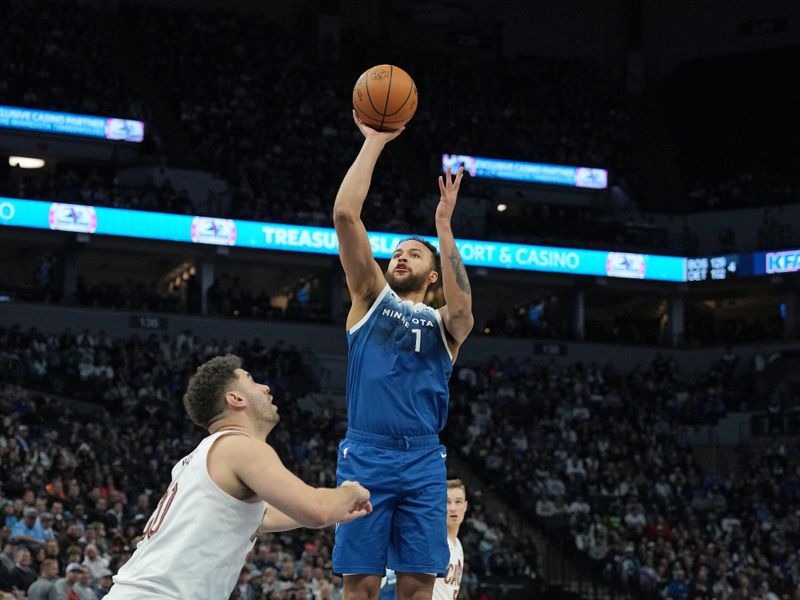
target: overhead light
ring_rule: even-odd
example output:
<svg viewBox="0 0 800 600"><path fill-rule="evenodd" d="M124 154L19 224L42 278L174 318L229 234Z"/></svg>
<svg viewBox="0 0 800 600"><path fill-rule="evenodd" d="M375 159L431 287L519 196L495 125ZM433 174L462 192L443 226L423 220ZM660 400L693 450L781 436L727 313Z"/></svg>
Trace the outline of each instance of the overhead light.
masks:
<svg viewBox="0 0 800 600"><path fill-rule="evenodd" d="M18 167L24 169L38 169L45 166L45 160L38 158L25 157L17 156L9 156L9 165L12 167Z"/></svg>
<svg viewBox="0 0 800 600"><path fill-rule="evenodd" d="M503 212L507 210L507 205L503 203L499 203L496 207L496 210L499 212Z"/></svg>

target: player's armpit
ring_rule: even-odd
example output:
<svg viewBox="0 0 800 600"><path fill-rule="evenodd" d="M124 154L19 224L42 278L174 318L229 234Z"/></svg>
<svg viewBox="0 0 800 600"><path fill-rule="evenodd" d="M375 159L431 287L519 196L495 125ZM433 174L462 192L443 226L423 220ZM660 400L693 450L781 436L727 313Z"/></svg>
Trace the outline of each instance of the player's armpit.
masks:
<svg viewBox="0 0 800 600"><path fill-rule="evenodd" d="M306 484L287 469L282 463L276 452L269 445L244 436L230 436L231 439L218 450L224 453L221 457L241 481L258 496L303 527L317 528L326 526L330 520L330 513L317 489Z"/></svg>
<svg viewBox="0 0 800 600"><path fill-rule="evenodd" d="M471 311L451 311L447 305L439 309L443 324L446 331L455 343L460 346L468 336L474 325L474 318Z"/></svg>
<svg viewBox="0 0 800 600"><path fill-rule="evenodd" d="M355 511L359 517L368 513L367 508L362 505L369 500L369 492L359 485L336 488L317 488L307 485L284 466L274 449L267 444L246 436L230 436L230 440L220 448L221 458L244 485L269 504L304 527L322 528L344 520Z"/></svg>

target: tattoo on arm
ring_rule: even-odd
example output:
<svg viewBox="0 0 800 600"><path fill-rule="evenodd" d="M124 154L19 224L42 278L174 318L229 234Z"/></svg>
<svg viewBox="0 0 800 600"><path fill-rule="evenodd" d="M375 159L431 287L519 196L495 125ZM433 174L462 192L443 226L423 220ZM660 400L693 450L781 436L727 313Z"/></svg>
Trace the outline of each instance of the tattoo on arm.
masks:
<svg viewBox="0 0 800 600"><path fill-rule="evenodd" d="M457 284L461 291L467 294L471 294L471 289L467 274L459 253L457 249L455 248L450 251L449 258L455 274Z"/></svg>

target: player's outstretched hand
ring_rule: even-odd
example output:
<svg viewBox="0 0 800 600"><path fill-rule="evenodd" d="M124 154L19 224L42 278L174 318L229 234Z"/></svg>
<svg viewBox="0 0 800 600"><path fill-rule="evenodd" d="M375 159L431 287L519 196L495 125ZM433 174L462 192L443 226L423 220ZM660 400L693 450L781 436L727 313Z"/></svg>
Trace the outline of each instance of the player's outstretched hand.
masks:
<svg viewBox="0 0 800 600"><path fill-rule="evenodd" d="M403 127L395 131L380 132L363 123L356 114L355 110L353 110L353 118L356 125L364 136L366 138L372 138L377 139L385 143L391 141L400 135L404 131L405 127Z"/></svg>
<svg viewBox="0 0 800 600"><path fill-rule="evenodd" d="M370 500L370 492L356 481L343 481L342 487L348 486L356 488L357 496L354 503L344 518L339 521L341 523L347 523L364 516L372 512L372 506Z"/></svg>
<svg viewBox="0 0 800 600"><path fill-rule="evenodd" d="M463 165L458 170L454 178L451 175L451 168L448 167L445 177L439 176L438 180L440 191L440 201L436 209L435 220L445 224L449 224L455 207L460 186L464 171Z"/></svg>

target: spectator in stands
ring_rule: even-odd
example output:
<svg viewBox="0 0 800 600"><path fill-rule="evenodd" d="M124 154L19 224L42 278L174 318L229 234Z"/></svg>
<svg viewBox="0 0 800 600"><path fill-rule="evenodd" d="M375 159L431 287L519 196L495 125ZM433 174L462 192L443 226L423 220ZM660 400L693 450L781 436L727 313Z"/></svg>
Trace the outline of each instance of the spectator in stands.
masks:
<svg viewBox="0 0 800 600"><path fill-rule="evenodd" d="M686 600L689 594L690 589L685 580L685 574L682 568L676 567L672 574L672 579L662 592L662 596L668 600Z"/></svg>
<svg viewBox="0 0 800 600"><path fill-rule="evenodd" d="M80 596L77 588L80 572L81 574L81 565L77 563L73 562L68 564L65 570L65 576L57 580L54 585L59 598L71 598L73 596L83 600Z"/></svg>
<svg viewBox="0 0 800 600"><path fill-rule="evenodd" d="M12 586L20 590L27 591L28 589L38 577L36 571L32 566L31 553L27 547L20 545L15 552L15 563L14 568L10 571L9 576Z"/></svg>
<svg viewBox="0 0 800 600"><path fill-rule="evenodd" d="M98 572L98 576L93 585L93 590L97 599L100 600L109 592L113 582L112 577L112 572L107 568L103 568Z"/></svg>
<svg viewBox="0 0 800 600"><path fill-rule="evenodd" d="M85 557L82 563L83 566L88 568L93 582L100 578L102 572L106 570L109 565L110 560L106 557L100 556L97 545L89 543L84 548L84 553Z"/></svg>
<svg viewBox="0 0 800 600"><path fill-rule="evenodd" d="M58 564L56 560L48 558L41 562L39 578L28 588L27 595L28 600L52 600L55 596L54 584L58 577Z"/></svg>
<svg viewBox="0 0 800 600"><path fill-rule="evenodd" d="M23 520L19 521L12 528L11 535L14 540L20 545L26 546L29 550L34 550L45 543L47 540L44 530L38 520L38 514L35 508L29 507L23 511Z"/></svg>
<svg viewBox="0 0 800 600"><path fill-rule="evenodd" d="M77 593L80 600L96 600L96 596L91 584L91 570L86 566L82 566L78 574L78 578L73 588Z"/></svg>
<svg viewBox="0 0 800 600"><path fill-rule="evenodd" d="M15 559L14 557L17 546L17 542L9 537L5 539L2 553L0 553L0 568L8 573L15 567Z"/></svg>

